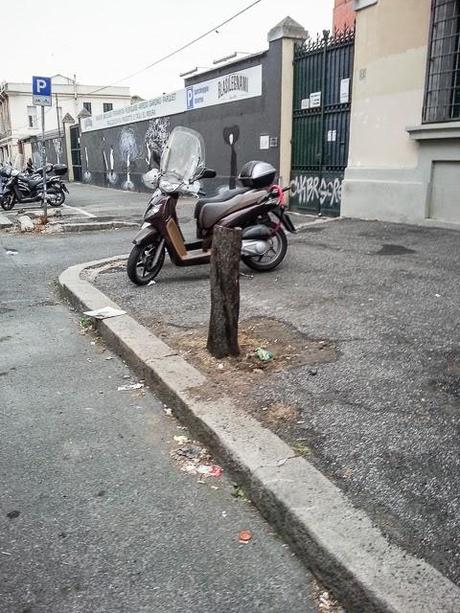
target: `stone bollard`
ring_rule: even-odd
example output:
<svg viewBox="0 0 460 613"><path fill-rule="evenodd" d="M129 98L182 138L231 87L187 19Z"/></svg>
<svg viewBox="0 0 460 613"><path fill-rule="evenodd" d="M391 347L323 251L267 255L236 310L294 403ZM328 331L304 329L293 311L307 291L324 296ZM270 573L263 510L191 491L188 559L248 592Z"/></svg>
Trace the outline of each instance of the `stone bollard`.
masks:
<svg viewBox="0 0 460 613"><path fill-rule="evenodd" d="M20 225L20 231L23 232L29 232L34 230L34 225L31 219L26 215L22 215L18 217L18 221Z"/></svg>

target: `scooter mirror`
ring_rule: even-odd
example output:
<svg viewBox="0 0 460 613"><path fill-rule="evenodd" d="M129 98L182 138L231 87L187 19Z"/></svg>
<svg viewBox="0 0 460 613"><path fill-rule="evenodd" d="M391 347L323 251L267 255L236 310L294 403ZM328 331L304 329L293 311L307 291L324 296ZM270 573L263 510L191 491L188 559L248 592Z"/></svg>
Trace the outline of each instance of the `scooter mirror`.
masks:
<svg viewBox="0 0 460 613"><path fill-rule="evenodd" d="M217 174L215 170L208 168L204 168L202 172L199 177L200 178L206 179L207 178L212 178L216 177Z"/></svg>

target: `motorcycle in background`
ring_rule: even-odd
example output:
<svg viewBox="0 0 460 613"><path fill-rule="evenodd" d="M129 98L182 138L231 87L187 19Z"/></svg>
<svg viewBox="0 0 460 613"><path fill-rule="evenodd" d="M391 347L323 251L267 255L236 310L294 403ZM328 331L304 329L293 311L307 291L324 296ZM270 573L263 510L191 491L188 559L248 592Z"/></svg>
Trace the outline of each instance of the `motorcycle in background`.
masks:
<svg viewBox="0 0 460 613"><path fill-rule="evenodd" d="M29 168L27 172L20 172L9 167L2 167L0 173L6 181L3 187L3 191L0 197L0 204L4 210L11 210L16 202L23 204L27 203L38 202L43 199L43 168L33 169L33 174ZM55 165L51 164L47 164L46 169L46 179L47 201L50 206L55 207L61 206L65 200L65 194L69 193L67 187L60 177L67 172L67 166L63 164Z"/></svg>

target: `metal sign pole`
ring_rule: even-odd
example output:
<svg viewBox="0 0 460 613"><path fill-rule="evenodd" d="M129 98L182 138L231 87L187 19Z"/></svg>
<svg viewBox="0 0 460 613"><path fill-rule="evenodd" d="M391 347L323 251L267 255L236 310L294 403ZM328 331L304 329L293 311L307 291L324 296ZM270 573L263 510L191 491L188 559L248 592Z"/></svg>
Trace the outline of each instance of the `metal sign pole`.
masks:
<svg viewBox="0 0 460 613"><path fill-rule="evenodd" d="M47 224L47 202L46 179L46 158L45 135L45 107L41 105L42 134L42 152L43 174L43 208L44 212L43 217L44 224Z"/></svg>
<svg viewBox="0 0 460 613"><path fill-rule="evenodd" d="M41 105L42 138L42 144L43 180L42 195L43 199L42 204L44 212L43 213L43 223L46 224L48 220L47 215L47 200L46 177L46 158L45 135L45 113L44 106L52 106L52 86L50 77L32 76L32 83L33 105Z"/></svg>

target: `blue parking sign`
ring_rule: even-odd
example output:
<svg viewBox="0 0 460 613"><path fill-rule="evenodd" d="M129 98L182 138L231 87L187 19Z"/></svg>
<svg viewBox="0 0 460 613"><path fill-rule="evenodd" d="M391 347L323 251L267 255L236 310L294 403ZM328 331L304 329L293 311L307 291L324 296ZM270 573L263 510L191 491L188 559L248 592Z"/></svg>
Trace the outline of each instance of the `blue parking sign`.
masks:
<svg viewBox="0 0 460 613"><path fill-rule="evenodd" d="M32 76L32 82L33 104L45 106L52 106L51 78L47 77L37 76Z"/></svg>
<svg viewBox="0 0 460 613"><path fill-rule="evenodd" d="M187 109L189 110L194 108L194 90L193 86L190 86L186 88L186 95Z"/></svg>

